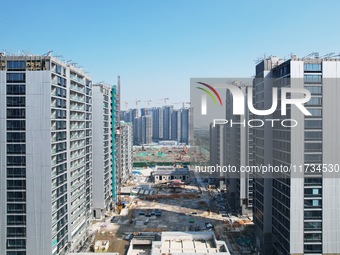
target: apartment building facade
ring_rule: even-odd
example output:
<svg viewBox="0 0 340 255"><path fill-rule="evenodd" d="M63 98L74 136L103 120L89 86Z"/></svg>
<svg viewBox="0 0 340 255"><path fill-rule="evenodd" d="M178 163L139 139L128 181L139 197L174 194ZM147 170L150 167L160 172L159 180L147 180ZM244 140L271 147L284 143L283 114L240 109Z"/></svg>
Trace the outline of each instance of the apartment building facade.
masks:
<svg viewBox="0 0 340 255"><path fill-rule="evenodd" d="M286 116L281 115L281 102L279 98L277 110L271 115L272 119L294 119L298 124L294 127L286 127L277 122L272 128L269 124L263 128L254 130L254 161L255 165L264 164L271 164L275 166L293 166L303 170L290 173L283 173L266 178L256 178L254 188L254 221L256 228L257 245L262 254L339 254L340 201L337 197L340 190L340 179L330 171L329 167L319 172L320 167L336 165L340 155L338 147L339 141L339 123L340 115L338 111L339 107L337 82L340 76L339 67L340 60L315 57L311 58L298 58L292 55L291 59L285 61L272 57L264 60L256 66L256 78L254 82L254 94L255 104L258 109L269 109L272 103L271 94L272 88L294 88L307 89L311 94L311 99L303 105L311 114L310 116L302 114L301 110L294 106L288 106Z"/></svg>
<svg viewBox="0 0 340 255"><path fill-rule="evenodd" d="M90 77L80 69L59 60L51 56L8 56L0 55L0 107L5 110L0 110L0 201L2 205L0 209L0 253L8 255L20 255L33 254L42 255L51 254L55 255L77 250L84 242L86 238L86 231L91 213L92 201L92 82Z"/></svg>

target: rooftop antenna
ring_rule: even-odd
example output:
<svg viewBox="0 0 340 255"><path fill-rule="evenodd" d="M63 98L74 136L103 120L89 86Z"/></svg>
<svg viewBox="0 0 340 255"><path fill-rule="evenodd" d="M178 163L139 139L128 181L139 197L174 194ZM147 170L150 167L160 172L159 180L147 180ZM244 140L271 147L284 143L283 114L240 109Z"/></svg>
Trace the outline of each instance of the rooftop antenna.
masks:
<svg viewBox="0 0 340 255"><path fill-rule="evenodd" d="M22 50L23 54L26 56L33 55L31 53L25 50Z"/></svg>
<svg viewBox="0 0 340 255"><path fill-rule="evenodd" d="M328 53L320 57L320 58L324 58L327 59L333 57L334 54L335 56L335 52L330 52L332 53Z"/></svg>
<svg viewBox="0 0 340 255"><path fill-rule="evenodd" d="M315 58L319 58L319 53L317 52L313 52L309 54L302 58L302 59L314 57Z"/></svg>
<svg viewBox="0 0 340 255"><path fill-rule="evenodd" d="M53 51L54 50L50 50L46 53L42 55L45 56L51 56L51 54Z"/></svg>

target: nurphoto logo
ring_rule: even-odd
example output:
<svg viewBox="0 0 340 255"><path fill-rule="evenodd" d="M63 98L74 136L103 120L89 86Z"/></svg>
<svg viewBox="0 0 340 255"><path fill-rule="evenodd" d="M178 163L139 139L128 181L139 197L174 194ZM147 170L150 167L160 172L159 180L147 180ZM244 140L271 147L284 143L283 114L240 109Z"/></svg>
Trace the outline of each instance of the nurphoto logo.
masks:
<svg viewBox="0 0 340 255"><path fill-rule="evenodd" d="M240 116L244 115L248 112L253 114L256 116L268 116L274 113L278 109L280 109L280 116L287 116L287 106L290 105L291 107L295 106L303 115L308 116L312 115L310 111L308 111L304 105L306 103L311 99L311 95L310 91L304 88L297 88L285 87L281 88L273 87L271 95L271 106L266 109L255 109L253 102L253 88L250 86L241 87L233 84L209 84L206 82L196 81L200 86L195 87L202 92L200 98L201 115L207 115L208 100L211 100L215 106L224 107L223 102L220 95L216 89L220 89L221 94L221 89L225 89L225 93L229 92L232 98L232 116L236 115ZM284 119L270 119L272 118L250 119L237 122L232 118L228 120L224 118L212 118L213 128L217 125L238 125L248 126L252 128L262 127L267 123L271 123L272 128L276 122L283 127L295 127L299 124L297 120L288 118ZM213 105L211 103L209 107Z"/></svg>

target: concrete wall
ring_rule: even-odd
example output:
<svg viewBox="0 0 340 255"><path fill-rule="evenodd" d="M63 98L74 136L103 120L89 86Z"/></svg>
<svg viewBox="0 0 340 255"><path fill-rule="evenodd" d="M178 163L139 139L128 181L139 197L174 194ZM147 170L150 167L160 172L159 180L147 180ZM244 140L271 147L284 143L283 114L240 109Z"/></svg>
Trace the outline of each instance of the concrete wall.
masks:
<svg viewBox="0 0 340 255"><path fill-rule="evenodd" d="M323 163L335 165L340 163L340 147L340 94L340 61L323 61L323 144ZM340 254L340 201L339 197L340 191L340 180L339 173L327 173L323 175L323 199L322 203L323 213L322 232L323 254Z"/></svg>
<svg viewBox="0 0 340 255"><path fill-rule="evenodd" d="M93 104L93 209L96 210L96 218L100 218L100 210L105 208L104 189L104 150L103 146L104 138L103 140L104 132L104 123L103 98L103 94L100 86L93 86L93 92L92 96Z"/></svg>

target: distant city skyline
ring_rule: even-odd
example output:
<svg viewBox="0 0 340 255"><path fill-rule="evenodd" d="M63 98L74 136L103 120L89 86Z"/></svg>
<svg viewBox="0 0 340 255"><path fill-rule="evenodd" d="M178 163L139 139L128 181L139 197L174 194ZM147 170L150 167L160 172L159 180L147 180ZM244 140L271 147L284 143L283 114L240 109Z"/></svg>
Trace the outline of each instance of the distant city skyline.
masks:
<svg viewBox="0 0 340 255"><path fill-rule="evenodd" d="M0 32L3 36L1 42L0 51L16 52L23 50L29 53L40 55L52 50L54 56L62 55L65 60L78 63L91 73L94 83L104 81L110 84L116 84L116 76L121 75L122 93L122 102L126 101L132 106L137 98L142 101L140 106L147 106L146 101L150 99L154 101L167 97L175 103L189 100L189 90L190 78L211 77L250 77L255 74L253 68L255 60L271 53L289 59L291 52L301 57L317 50L323 55L333 51L338 52L340 43L340 35L335 32L340 21L340 16L334 15L329 19L330 11L339 9L340 1L323 2L312 0L305 4L290 0L283 3L270 1L191 1L154 1L156 0L123 2L105 0L100 2L90 1L64 1L53 2L39 0L33 1L23 1L14 6L12 1L2 0L0 6L4 23L0 27ZM51 28L55 28L55 33L43 34Z"/></svg>

